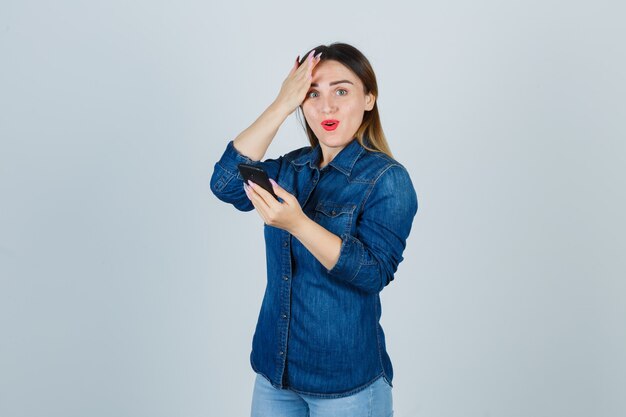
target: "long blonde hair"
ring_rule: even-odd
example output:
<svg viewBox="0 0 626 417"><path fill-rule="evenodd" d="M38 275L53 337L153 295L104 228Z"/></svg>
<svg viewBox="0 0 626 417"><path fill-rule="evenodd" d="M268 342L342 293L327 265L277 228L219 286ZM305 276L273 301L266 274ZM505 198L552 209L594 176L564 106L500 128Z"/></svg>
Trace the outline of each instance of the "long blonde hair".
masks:
<svg viewBox="0 0 626 417"><path fill-rule="evenodd" d="M376 98L373 109L369 111L365 111L362 122L355 135L356 138L361 145L370 151L381 152L393 157L382 128L378 110L378 89L375 74L369 60L356 48L348 44L336 42L329 45L320 45L305 53L299 63L302 64L310 52L314 49L317 53L322 52L321 61L328 60L334 60L344 65L356 74L363 84L365 94L371 93ZM319 142L313 131L304 117L302 118L307 136L312 147L318 146ZM298 115L303 115L302 110L302 106L298 107Z"/></svg>

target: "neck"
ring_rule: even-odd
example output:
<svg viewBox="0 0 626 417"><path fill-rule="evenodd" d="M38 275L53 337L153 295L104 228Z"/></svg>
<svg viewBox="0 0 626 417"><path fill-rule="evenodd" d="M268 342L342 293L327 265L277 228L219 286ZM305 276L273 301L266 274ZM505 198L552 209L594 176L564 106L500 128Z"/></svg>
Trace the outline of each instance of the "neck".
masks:
<svg viewBox="0 0 626 417"><path fill-rule="evenodd" d="M326 152L322 151L322 156L319 163L319 168L323 168L330 163L339 152L341 150L338 150L331 154L331 153Z"/></svg>
<svg viewBox="0 0 626 417"><path fill-rule="evenodd" d="M337 155L342 150L346 147L345 146L341 147L331 148L324 145L320 143L322 154L319 164L319 168L322 168L329 164Z"/></svg>

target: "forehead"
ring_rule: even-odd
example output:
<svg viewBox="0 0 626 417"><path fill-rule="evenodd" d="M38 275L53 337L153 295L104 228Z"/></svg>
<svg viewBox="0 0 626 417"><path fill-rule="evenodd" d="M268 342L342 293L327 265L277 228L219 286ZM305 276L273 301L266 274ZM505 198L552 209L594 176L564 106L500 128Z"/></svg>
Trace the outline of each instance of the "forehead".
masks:
<svg viewBox="0 0 626 417"><path fill-rule="evenodd" d="M351 81L356 85L361 85L361 82L357 75L345 65L335 60L325 60L327 61L322 61L315 66L312 73L313 77L312 82L317 83L323 86L324 84L328 85L329 82L340 80L347 80Z"/></svg>

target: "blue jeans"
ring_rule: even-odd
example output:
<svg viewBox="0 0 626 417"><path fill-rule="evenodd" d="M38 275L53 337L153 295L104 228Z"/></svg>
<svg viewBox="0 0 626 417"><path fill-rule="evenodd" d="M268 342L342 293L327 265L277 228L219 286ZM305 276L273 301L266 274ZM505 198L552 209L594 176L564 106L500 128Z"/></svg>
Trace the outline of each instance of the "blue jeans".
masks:
<svg viewBox="0 0 626 417"><path fill-rule="evenodd" d="M321 398L297 393L288 389L276 389L262 376L257 374L253 393L251 417L393 417L392 388L383 377L380 378L363 390L349 396L337 398Z"/></svg>

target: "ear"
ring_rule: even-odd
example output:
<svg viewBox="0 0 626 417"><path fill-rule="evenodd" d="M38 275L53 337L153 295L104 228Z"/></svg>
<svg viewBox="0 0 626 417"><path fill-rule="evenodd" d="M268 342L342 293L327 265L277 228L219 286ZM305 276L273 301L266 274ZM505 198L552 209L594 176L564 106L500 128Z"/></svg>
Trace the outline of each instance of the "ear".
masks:
<svg viewBox="0 0 626 417"><path fill-rule="evenodd" d="M373 109L376 99L376 98L372 93L368 93L365 97L365 111L370 111Z"/></svg>

